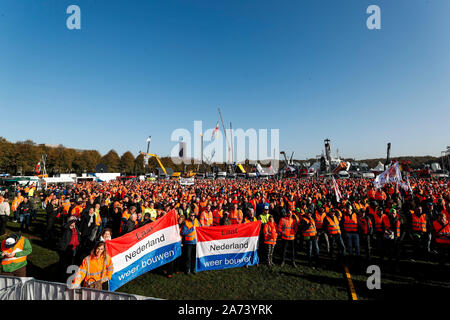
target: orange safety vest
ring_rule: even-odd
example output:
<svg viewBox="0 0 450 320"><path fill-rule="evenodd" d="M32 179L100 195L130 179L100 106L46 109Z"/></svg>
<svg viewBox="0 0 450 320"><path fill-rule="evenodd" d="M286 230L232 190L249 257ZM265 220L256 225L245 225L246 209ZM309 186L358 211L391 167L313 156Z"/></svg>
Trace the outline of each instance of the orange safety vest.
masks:
<svg viewBox="0 0 450 320"><path fill-rule="evenodd" d="M335 216L334 215L333 219L328 216L326 216L326 218L328 222L328 233L331 235L337 234L341 234L340 228L339 225L339 221L337 217Z"/></svg>
<svg viewBox="0 0 450 320"><path fill-rule="evenodd" d="M82 264L73 281L73 283L78 284L82 282L84 287L86 287L94 282L102 280L107 281L111 279L114 269L112 261L110 257L106 254L106 258L102 256L101 259L93 258L89 255L83 260Z"/></svg>
<svg viewBox="0 0 450 320"><path fill-rule="evenodd" d="M400 236L401 227L401 223L399 218L397 218L396 222L395 220L395 225L393 227L396 229L392 230L395 234L398 239Z"/></svg>
<svg viewBox="0 0 450 320"><path fill-rule="evenodd" d="M282 235L282 239L287 240L294 240L296 231L296 225L294 220L291 216L291 218L287 217L283 217L280 221L278 227L279 231Z"/></svg>
<svg viewBox="0 0 450 320"><path fill-rule="evenodd" d="M315 223L317 231L322 229L323 221L324 217L325 219L326 213L319 214L316 210L316 212L314 216Z"/></svg>
<svg viewBox="0 0 450 320"><path fill-rule="evenodd" d="M220 224L220 220L223 216L223 210L219 210L215 209L213 212L213 226L218 226Z"/></svg>
<svg viewBox="0 0 450 320"><path fill-rule="evenodd" d="M308 224L308 229L307 229L302 233L303 237L311 237L316 235L317 233L317 232L314 220L312 217L311 219L306 217L302 219L304 219Z"/></svg>
<svg viewBox="0 0 450 320"><path fill-rule="evenodd" d="M2 241L1 245L1 249L3 253L4 252L11 254L11 253L15 253L23 251L25 242L25 238L21 237L17 242L14 247L10 248L6 248L5 245L6 239ZM13 263L19 263L25 261L27 257L25 256L21 257L17 257L7 258L5 255L2 260L1 264L3 265L7 265Z"/></svg>
<svg viewBox="0 0 450 320"><path fill-rule="evenodd" d="M246 216L244 219L244 223L250 223L256 221L257 221L256 217L252 217L254 218L251 220L249 220Z"/></svg>
<svg viewBox="0 0 450 320"><path fill-rule="evenodd" d="M360 229L361 227L361 232L363 235L367 235L369 230L369 227L372 227L372 222L370 218L366 217L359 219Z"/></svg>
<svg viewBox="0 0 450 320"><path fill-rule="evenodd" d="M204 210L201 214L200 217L200 222L202 226L211 226L213 223L213 215L211 211Z"/></svg>
<svg viewBox="0 0 450 320"><path fill-rule="evenodd" d="M418 232L426 232L426 215L424 212L419 218L415 213L413 214L412 215L412 230Z"/></svg>
<svg viewBox="0 0 450 320"><path fill-rule="evenodd" d="M344 216L344 224L343 222L344 231L348 233L349 232L357 232L358 221L357 216L354 212L351 216L345 215Z"/></svg>
<svg viewBox="0 0 450 320"><path fill-rule="evenodd" d="M238 224L242 223L243 218L243 214L241 210L237 209L235 210L231 210L229 217L231 224Z"/></svg>
<svg viewBox="0 0 450 320"><path fill-rule="evenodd" d="M199 222L195 217L194 223L191 223L193 222L189 220L185 220L185 226L188 228L186 229L190 229L194 227L198 227L200 226ZM192 241L197 239L195 228L192 232L185 236L185 241Z"/></svg>
<svg viewBox="0 0 450 320"><path fill-rule="evenodd" d="M374 215L375 228L375 232L382 233L383 231L383 222L385 226L386 227L390 227L390 224L386 215L383 213L381 216L381 217L377 214Z"/></svg>
<svg viewBox="0 0 450 320"><path fill-rule="evenodd" d="M374 209L370 206L369 205L368 213L369 215L374 216L376 215L376 209Z"/></svg>
<svg viewBox="0 0 450 320"><path fill-rule="evenodd" d="M450 245L450 224L448 221L445 227L440 224L437 220L433 222L433 226L435 233L435 239L436 243L441 244Z"/></svg>
<svg viewBox="0 0 450 320"><path fill-rule="evenodd" d="M263 229L264 235L264 242L265 244L274 245L276 244L277 234L276 222L269 222L265 224Z"/></svg>

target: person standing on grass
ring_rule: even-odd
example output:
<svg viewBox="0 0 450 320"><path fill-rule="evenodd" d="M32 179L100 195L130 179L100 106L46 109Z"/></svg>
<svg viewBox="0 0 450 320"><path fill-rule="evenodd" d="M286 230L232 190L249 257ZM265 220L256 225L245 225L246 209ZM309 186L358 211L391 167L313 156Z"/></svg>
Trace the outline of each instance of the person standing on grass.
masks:
<svg viewBox="0 0 450 320"><path fill-rule="evenodd" d="M295 235L297 231L297 225L292 217L291 211L286 212L286 210L282 208L281 212L283 216L280 220L278 226L278 231L281 235L283 243L283 251L281 267L285 265L286 254L287 252L287 247L290 246L292 250L292 266L296 268L295 257Z"/></svg>
<svg viewBox="0 0 450 320"><path fill-rule="evenodd" d="M266 249L266 259L267 263L269 266L273 266L273 254L278 234L277 230L277 226L272 215L270 215L266 224L264 224L263 230L264 238L264 242Z"/></svg>
<svg viewBox="0 0 450 320"><path fill-rule="evenodd" d="M32 251L32 247L30 241L26 238L19 234L13 234L4 239L1 243L1 255L2 259L1 264L1 268L2 270L1 275L21 277L26 277L26 273L27 257Z"/></svg>
<svg viewBox="0 0 450 320"><path fill-rule="evenodd" d="M323 229L327 232L330 242L330 250L329 255L331 259L334 259L334 249L336 242L341 252L343 258L346 256L346 249L342 238L339 224L339 220L335 213L334 209L330 209L323 221Z"/></svg>
<svg viewBox="0 0 450 320"><path fill-rule="evenodd" d="M63 233L61 238L58 244L59 262L60 270L62 279L66 279L67 266L73 265L77 263L76 259L79 247L81 240L81 234L79 230L77 224L78 220L75 216L71 216L68 220L63 226Z"/></svg>
<svg viewBox="0 0 450 320"><path fill-rule="evenodd" d="M200 222L197 219L194 212L190 212L188 220L185 221L182 229L183 243L183 251L185 255L186 267L186 274L190 275L191 273L196 275L196 249L197 237L195 228L201 226Z"/></svg>
<svg viewBox="0 0 450 320"><path fill-rule="evenodd" d="M308 259L308 263L311 268L313 261L312 260L313 254L316 261L319 256L319 250L317 236L317 232L314 219L311 212L307 211L305 215L303 215L300 224L300 229L302 233L303 238L306 242ZM314 249L314 254L312 253Z"/></svg>
<svg viewBox="0 0 450 320"><path fill-rule="evenodd" d="M6 227L10 213L10 207L8 201L2 196L0 196L0 236L2 236L4 235L6 231Z"/></svg>
<svg viewBox="0 0 450 320"><path fill-rule="evenodd" d="M58 204L58 199L54 198L46 207L47 217L47 225L44 234L44 241L52 241L54 237L54 227L57 217L57 216L60 212L60 208Z"/></svg>
<svg viewBox="0 0 450 320"><path fill-rule="evenodd" d="M28 196L25 196L23 200L20 204L18 208L20 223L20 229L21 233L22 231L29 232L30 219L32 210L32 207L30 202L28 198Z"/></svg>

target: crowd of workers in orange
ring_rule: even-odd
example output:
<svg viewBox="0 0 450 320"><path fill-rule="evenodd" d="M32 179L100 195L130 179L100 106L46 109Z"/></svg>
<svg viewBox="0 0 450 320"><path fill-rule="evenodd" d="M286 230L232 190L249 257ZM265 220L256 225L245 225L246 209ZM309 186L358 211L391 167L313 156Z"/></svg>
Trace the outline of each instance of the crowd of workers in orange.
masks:
<svg viewBox="0 0 450 320"><path fill-rule="evenodd" d="M76 279L77 284L88 285L106 283L113 271L111 260L106 253L104 243L158 219L174 208L178 215L184 254L181 258L167 266L164 271L170 278L175 271L183 271L195 275L195 238L194 226L212 226L243 223L260 220L261 228L259 252L260 261L270 266L274 266L274 252L278 249L281 267L289 262L296 268L300 252L305 251L307 266L320 267L322 258L327 256L333 260L340 261L355 260L368 262L375 258L382 264L386 257L397 268L400 259L437 261L443 267L450 260L450 180L424 179L410 179L412 190L405 190L393 184L387 184L381 189L374 188L372 179L337 179L341 197L337 200L329 179L304 179L288 178L263 180L198 180L192 186L182 186L176 181L137 181L83 182L71 187L50 186L40 195L43 207L47 214L46 228L43 237L50 245L54 244L60 255L62 274L68 265L81 263L83 269ZM23 200L29 197L29 190L18 187L12 201L11 209L18 217ZM59 219L62 226L60 231L55 226ZM86 279L87 274L92 275L91 280Z"/></svg>

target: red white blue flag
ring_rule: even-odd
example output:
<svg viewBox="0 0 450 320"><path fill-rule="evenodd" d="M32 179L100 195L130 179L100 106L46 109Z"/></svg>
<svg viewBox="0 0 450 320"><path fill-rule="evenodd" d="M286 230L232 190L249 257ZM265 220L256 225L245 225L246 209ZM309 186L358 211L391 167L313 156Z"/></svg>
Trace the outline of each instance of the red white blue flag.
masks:
<svg viewBox="0 0 450 320"><path fill-rule="evenodd" d="M260 220L254 222L235 225L207 227L196 227L197 238L196 253L197 260L196 265L196 271L216 270L255 265L259 263L258 252L258 241L261 224Z"/></svg>
<svg viewBox="0 0 450 320"><path fill-rule="evenodd" d="M147 272L159 267L172 261L181 255L181 239L175 210L172 210L154 222L147 224L142 227L113 240L106 241L106 249L113 262L114 272L109 283L110 290L114 291L126 283Z"/></svg>

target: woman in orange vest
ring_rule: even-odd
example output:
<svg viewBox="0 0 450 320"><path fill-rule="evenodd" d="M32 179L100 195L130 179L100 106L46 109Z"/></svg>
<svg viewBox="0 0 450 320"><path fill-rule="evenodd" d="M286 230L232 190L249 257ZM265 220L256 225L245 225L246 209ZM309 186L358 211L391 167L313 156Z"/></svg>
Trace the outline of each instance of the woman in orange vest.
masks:
<svg viewBox="0 0 450 320"><path fill-rule="evenodd" d="M189 218L185 220L181 233L183 237L183 253L185 254L186 268L186 274L190 275L191 273L195 275L196 273L196 248L197 238L195 228L201 226L200 222L196 219L194 211L189 213Z"/></svg>
<svg viewBox="0 0 450 320"><path fill-rule="evenodd" d="M265 224L263 229L264 239L264 243L266 247L266 259L267 263L269 266L273 266L273 257L274 247L275 247L278 234L277 231L277 226L272 215L271 216L270 214L268 223Z"/></svg>
<svg viewBox="0 0 450 320"><path fill-rule="evenodd" d="M108 283L112 276L114 269L112 261L106 251L105 243L99 241L91 252L83 261L73 281L74 287L78 287L81 285L84 287L93 288L103 290L108 290L109 287Z"/></svg>

